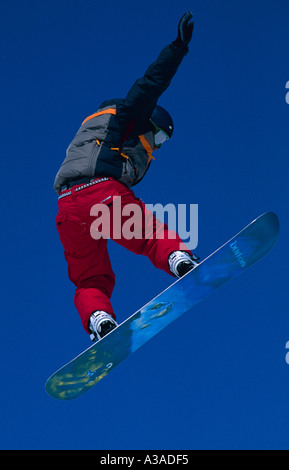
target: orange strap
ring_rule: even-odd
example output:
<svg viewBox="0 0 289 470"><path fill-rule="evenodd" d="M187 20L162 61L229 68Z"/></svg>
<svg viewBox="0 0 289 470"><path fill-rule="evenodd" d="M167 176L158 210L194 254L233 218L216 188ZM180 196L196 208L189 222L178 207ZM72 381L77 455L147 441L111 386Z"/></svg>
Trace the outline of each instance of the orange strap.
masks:
<svg viewBox="0 0 289 470"><path fill-rule="evenodd" d="M153 149L147 140L144 136L145 135L140 135L139 138L141 142L149 157L149 163L152 159L156 160L155 159L152 155ZM114 108L108 108L108 109L98 112L88 117L84 120L82 124L95 117L105 114L111 114L116 115L116 109ZM129 159L129 157L125 154L121 152L119 148L111 148L111 150L114 150L119 152L121 156L127 159ZM97 144L100 145L100 141L96 140Z"/></svg>
<svg viewBox="0 0 289 470"><path fill-rule="evenodd" d="M127 159L129 159L129 157L124 153L120 151L120 148L111 148L111 150L119 152L121 156Z"/></svg>
<svg viewBox="0 0 289 470"><path fill-rule="evenodd" d="M83 121L82 125L89 120L104 114L111 114L116 115L116 109L114 108L108 108L108 109L98 112L88 117Z"/></svg>
<svg viewBox="0 0 289 470"><path fill-rule="evenodd" d="M144 135L140 135L139 138L143 146L148 154L149 158L149 163L152 159L156 160L155 159L152 155L153 150L146 138L145 139Z"/></svg>

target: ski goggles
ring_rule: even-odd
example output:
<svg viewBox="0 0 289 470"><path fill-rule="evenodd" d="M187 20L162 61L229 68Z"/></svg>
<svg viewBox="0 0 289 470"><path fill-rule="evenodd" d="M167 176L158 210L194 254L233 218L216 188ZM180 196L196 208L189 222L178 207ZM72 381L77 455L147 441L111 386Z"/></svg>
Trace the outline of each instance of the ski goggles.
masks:
<svg viewBox="0 0 289 470"><path fill-rule="evenodd" d="M170 139L169 135L162 129L157 126L151 119L150 121L154 128L154 141L155 147L159 148L164 142Z"/></svg>

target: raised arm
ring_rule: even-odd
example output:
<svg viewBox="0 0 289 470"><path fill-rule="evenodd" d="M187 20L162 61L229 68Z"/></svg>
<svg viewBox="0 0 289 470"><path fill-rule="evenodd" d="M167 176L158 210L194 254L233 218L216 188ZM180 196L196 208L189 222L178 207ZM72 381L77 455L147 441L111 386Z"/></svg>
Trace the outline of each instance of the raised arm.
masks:
<svg viewBox="0 0 289 470"><path fill-rule="evenodd" d="M143 77L138 79L129 91L124 102L119 105L118 114L120 122L122 137L127 132L127 128L133 123L141 122L146 120L150 117L155 106L159 98L168 87L177 71L184 57L188 52L188 45L191 39L194 27L194 23L190 21L194 15L190 12L183 15L178 26L178 35L176 40L162 50L156 61L151 64L146 71Z"/></svg>

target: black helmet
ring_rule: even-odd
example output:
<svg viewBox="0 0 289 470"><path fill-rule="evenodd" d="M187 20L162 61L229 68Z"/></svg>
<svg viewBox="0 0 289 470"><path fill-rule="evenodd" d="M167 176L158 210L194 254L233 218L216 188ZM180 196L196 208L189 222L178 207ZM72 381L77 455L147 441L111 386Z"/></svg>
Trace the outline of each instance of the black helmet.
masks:
<svg viewBox="0 0 289 470"><path fill-rule="evenodd" d="M170 139L171 138L174 130L174 124L172 118L168 112L162 107L158 105L156 105L151 116L151 120L154 126L157 128L164 130Z"/></svg>

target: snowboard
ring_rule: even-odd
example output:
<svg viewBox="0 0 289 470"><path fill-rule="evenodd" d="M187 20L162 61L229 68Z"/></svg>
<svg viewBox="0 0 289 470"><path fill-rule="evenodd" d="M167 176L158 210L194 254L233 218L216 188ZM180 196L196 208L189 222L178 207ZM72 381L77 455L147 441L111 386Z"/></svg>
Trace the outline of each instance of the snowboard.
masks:
<svg viewBox="0 0 289 470"><path fill-rule="evenodd" d="M278 238L279 230L279 224L278 217L272 212L268 212L259 217L202 262L194 269L174 283L142 308L99 341L95 343L70 362L53 374L46 383L46 390L52 397L62 400L69 400L79 397L90 389L106 376L121 362L176 319L188 311L214 291L247 269L269 253Z"/></svg>

